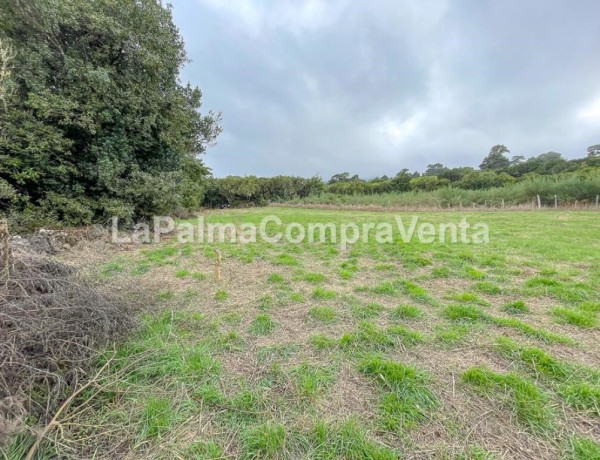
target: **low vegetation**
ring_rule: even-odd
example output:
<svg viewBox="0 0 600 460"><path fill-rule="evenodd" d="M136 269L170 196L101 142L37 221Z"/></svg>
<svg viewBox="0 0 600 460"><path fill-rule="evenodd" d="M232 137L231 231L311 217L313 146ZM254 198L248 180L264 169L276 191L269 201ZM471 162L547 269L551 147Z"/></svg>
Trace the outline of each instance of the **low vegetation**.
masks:
<svg viewBox="0 0 600 460"><path fill-rule="evenodd" d="M89 366L77 382L66 381L60 393L39 392L39 407L55 400L47 415L22 417L1 448L8 458L23 458L64 399L91 380L62 411L36 447L40 457L109 457L116 449L132 457L229 458L397 458L401 457L474 458L520 457L524 449L535 458L593 458L598 449L596 427L600 418L600 381L596 321L600 312L600 267L592 247L598 250L594 214L582 212L464 214L484 220L491 228L490 244L468 245L445 242L381 244L359 241L344 250L329 240L322 243L178 244L172 241L106 252L96 268L83 271L99 288L134 285L145 292L147 303L136 328L127 320L118 322L119 329L98 341L96 348L126 327L130 334L95 354L85 355ZM259 222L265 214L274 212L285 222L385 222L387 214L276 208L226 211L207 216L207 221ZM463 218L453 213L429 213L418 216L433 223ZM215 247L222 252L222 280L215 280ZM550 223L560 220L562 233L557 236Z"/></svg>

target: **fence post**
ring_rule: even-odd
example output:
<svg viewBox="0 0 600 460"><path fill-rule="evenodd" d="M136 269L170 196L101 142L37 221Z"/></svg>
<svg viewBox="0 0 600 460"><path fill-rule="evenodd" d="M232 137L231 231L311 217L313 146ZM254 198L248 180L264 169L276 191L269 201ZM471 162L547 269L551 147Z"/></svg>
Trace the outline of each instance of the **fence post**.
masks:
<svg viewBox="0 0 600 460"><path fill-rule="evenodd" d="M501 201L502 204L501 205L503 210L505 207L505 202L503 197L502 199L502 203Z"/></svg>
<svg viewBox="0 0 600 460"><path fill-rule="evenodd" d="M538 209L541 210L541 201L539 193L537 196L537 201Z"/></svg>
<svg viewBox="0 0 600 460"><path fill-rule="evenodd" d="M597 195L596 198L596 207L599 207L600 195Z"/></svg>
<svg viewBox="0 0 600 460"><path fill-rule="evenodd" d="M557 195L554 196L555 200L554 200L555 202L555 209L559 208L558 207Z"/></svg>

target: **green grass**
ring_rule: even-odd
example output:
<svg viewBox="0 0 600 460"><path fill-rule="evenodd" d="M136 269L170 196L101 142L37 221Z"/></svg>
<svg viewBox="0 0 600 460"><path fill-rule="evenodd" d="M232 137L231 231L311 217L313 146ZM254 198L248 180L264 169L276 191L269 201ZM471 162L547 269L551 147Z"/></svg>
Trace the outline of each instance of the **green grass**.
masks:
<svg viewBox="0 0 600 460"><path fill-rule="evenodd" d="M101 274L105 276L111 276L117 273L125 271L124 270L124 266L120 263L116 262L112 262L102 266L100 270Z"/></svg>
<svg viewBox="0 0 600 460"><path fill-rule="evenodd" d="M474 305L453 304L445 307L442 313L443 316L453 321L467 322L484 321L490 321L491 316L480 308Z"/></svg>
<svg viewBox="0 0 600 460"><path fill-rule="evenodd" d="M313 398L323 393L330 386L335 382L335 372L333 368L311 364L305 362L294 368L289 371L290 376L297 393L304 398Z"/></svg>
<svg viewBox="0 0 600 460"><path fill-rule="evenodd" d="M523 294L531 296L545 296L552 297L561 301L568 302L583 302L593 300L598 298L597 290L590 284L579 282L565 282L557 279L537 276L526 281L524 285Z"/></svg>
<svg viewBox="0 0 600 460"><path fill-rule="evenodd" d="M215 299L220 302L222 302L228 299L229 298L229 294L227 291L223 290L217 290L215 294Z"/></svg>
<svg viewBox="0 0 600 460"><path fill-rule="evenodd" d="M537 328L529 324L514 318L494 318L493 320L496 325L507 327L517 330L523 333L524 335L547 342L553 342L563 344L576 344L575 340L567 336L550 332L541 328Z"/></svg>
<svg viewBox="0 0 600 460"><path fill-rule="evenodd" d="M551 314L556 318L558 322L573 325L582 328L593 328L598 326L598 319L596 313L584 310L573 309L569 308L558 307L551 310Z"/></svg>
<svg viewBox="0 0 600 460"><path fill-rule="evenodd" d="M529 308L523 300L517 300L519 301L509 302L504 304L501 309L503 311L510 314L516 315L529 313L530 312Z"/></svg>
<svg viewBox="0 0 600 460"><path fill-rule="evenodd" d="M320 322L325 323L334 323L337 319L337 315L335 309L331 307L327 306L316 306L309 309L308 315L313 319Z"/></svg>
<svg viewBox="0 0 600 460"><path fill-rule="evenodd" d="M470 267L465 267L464 272L465 277L471 279L476 280L480 280L485 279L487 275L483 271Z"/></svg>
<svg viewBox="0 0 600 460"><path fill-rule="evenodd" d="M390 314L391 318L396 320L407 319L422 319L425 315L422 310L418 307L413 305L400 305L393 309Z"/></svg>
<svg viewBox="0 0 600 460"><path fill-rule="evenodd" d="M443 267L437 267L433 268L431 272L431 276L434 278L448 278L451 276L452 272L450 268L442 266Z"/></svg>
<svg viewBox="0 0 600 460"><path fill-rule="evenodd" d="M270 316L266 314L260 314L250 323L250 332L256 335L266 335L271 333L276 327L276 323L272 320Z"/></svg>
<svg viewBox="0 0 600 460"><path fill-rule="evenodd" d="M318 421L309 436L309 438L314 446L309 457L318 460L331 460L336 459L359 460L363 459L374 460L396 460L402 456L400 452L370 440L366 431L354 417L349 420L338 424L328 424L323 421Z"/></svg>
<svg viewBox="0 0 600 460"><path fill-rule="evenodd" d="M322 350L331 349L337 347L340 342L334 338L321 334L313 334L309 339L309 343L314 346L318 350Z"/></svg>
<svg viewBox="0 0 600 460"><path fill-rule="evenodd" d="M271 273L267 278L267 282L273 284L280 284L285 282L285 278L279 274L277 273Z"/></svg>
<svg viewBox="0 0 600 460"><path fill-rule="evenodd" d="M399 291L397 287L391 282L385 282L378 285L371 289L371 292L375 293L375 294L395 296L399 294Z"/></svg>
<svg viewBox="0 0 600 460"><path fill-rule="evenodd" d="M592 439L580 437L581 436L571 436L569 439L567 449L567 458L571 460L600 460L600 444Z"/></svg>
<svg viewBox="0 0 600 460"><path fill-rule="evenodd" d="M343 279L348 280L354 278L355 275L358 270L358 266L354 263L348 261L344 261L340 266L338 270L338 275Z"/></svg>
<svg viewBox="0 0 600 460"><path fill-rule="evenodd" d="M391 245L359 240L344 251L335 243L306 243L200 244L140 246L100 265L99 282L113 284L152 280L155 268L166 265L167 282L148 294L148 313L129 337L120 338L116 354L91 405L82 408L78 399L64 416L71 417L47 438L39 458L68 458L73 451L83 458L94 458L106 447L131 458L388 459L421 457L479 459L493 458L484 446L500 456L516 453L524 436L531 455L555 454L560 445L566 458L594 458L598 449L586 427L600 420L600 371L582 363L594 363L600 298L600 234L595 213L577 211L493 213L467 209L462 211L415 213L423 223L459 222L463 217L490 225L490 244L406 243L397 239ZM206 222L259 223L266 215L277 215L285 223L395 223L393 213L259 207L205 213ZM222 251L224 263L247 264L231 278L220 283L214 279L215 246ZM478 424L490 409L499 438L487 442ZM13 448L22 459L32 438ZM89 447L93 438L102 438L101 449L95 454ZM494 370L470 367L483 361L494 363ZM100 366L113 356L110 349L98 359ZM468 369L462 381L456 378L457 369ZM572 326L545 325L549 319ZM53 438L67 441L52 447ZM540 305L552 305L542 314ZM96 387L83 396L95 395Z"/></svg>
<svg viewBox="0 0 600 460"><path fill-rule="evenodd" d="M575 409L588 411L600 417L600 385L594 385L587 383L577 383L575 384L566 384L559 387L559 393L566 402Z"/></svg>
<svg viewBox="0 0 600 460"><path fill-rule="evenodd" d="M271 296L269 295L265 295L258 299L258 308L262 310L268 310L272 308L275 303L275 299Z"/></svg>
<svg viewBox="0 0 600 460"><path fill-rule="evenodd" d="M376 264L373 268L378 271L393 271L397 269L397 267L393 264Z"/></svg>
<svg viewBox="0 0 600 460"><path fill-rule="evenodd" d="M491 282L485 281L481 282L479 282L474 285L474 289L482 293L490 295L497 295L502 293L502 289L497 285Z"/></svg>
<svg viewBox="0 0 600 460"><path fill-rule="evenodd" d="M160 301L167 301L172 299L176 296L175 295L172 291L164 291L157 294L157 299Z"/></svg>
<svg viewBox="0 0 600 460"><path fill-rule="evenodd" d="M273 263L276 265L296 266L300 265L300 262L294 257L288 254L283 253L277 256L273 259Z"/></svg>
<svg viewBox="0 0 600 460"><path fill-rule="evenodd" d="M326 281L326 277L325 275L321 273L316 273L310 272L308 273L303 273L295 278L296 279L308 282L308 283L317 284L322 283Z"/></svg>
<svg viewBox="0 0 600 460"><path fill-rule="evenodd" d="M189 270L181 269L183 270L179 270L175 273L175 277L178 278L184 278L190 276L190 274Z"/></svg>
<svg viewBox="0 0 600 460"><path fill-rule="evenodd" d="M301 303L305 301L305 298L303 294L298 292L292 292L289 297L291 301Z"/></svg>
<svg viewBox="0 0 600 460"><path fill-rule="evenodd" d="M379 407L379 421L383 428L387 430L398 431L404 428L414 426L426 420L431 411L438 406L438 401L430 388L430 378L428 374L414 367L385 359L375 355L365 358L360 362L359 369L365 374L371 377L383 391Z"/></svg>
<svg viewBox="0 0 600 460"><path fill-rule="evenodd" d="M563 382L573 377L576 372L576 368L569 363L556 359L541 349L534 347L523 346L512 340L507 338L497 338L496 349L502 354L511 359L517 359L537 374L542 374L554 380Z"/></svg>
<svg viewBox="0 0 600 460"><path fill-rule="evenodd" d="M144 406L141 417L141 437L145 439L158 437L162 434L167 433L172 427L175 417L175 415L171 400L165 397L155 397L148 400Z"/></svg>
<svg viewBox="0 0 600 460"><path fill-rule="evenodd" d="M471 322L488 323L503 327L508 327L516 330L527 336L544 341L565 344L574 344L575 342L572 338L545 330L531 325L515 318L505 318L495 317L486 312L479 307L472 305L461 305L455 304L447 306L441 313L446 318L456 322Z"/></svg>
<svg viewBox="0 0 600 460"><path fill-rule="evenodd" d="M223 450L215 441L195 441L190 444L186 449L184 454L186 458L192 459L215 460L223 458L224 455Z"/></svg>
<svg viewBox="0 0 600 460"><path fill-rule="evenodd" d="M219 315L219 320L223 323L231 326L235 326L239 325L242 321L242 317L239 313L233 312L230 312Z"/></svg>
<svg viewBox="0 0 600 460"><path fill-rule="evenodd" d="M489 306L489 302L483 299L475 294L467 292L462 293L453 293L446 296L447 299L462 303L478 305L486 307Z"/></svg>
<svg viewBox="0 0 600 460"><path fill-rule="evenodd" d="M313 291L312 295L313 299L320 300L329 300L334 299L337 295L336 291L318 287Z"/></svg>
<svg viewBox="0 0 600 460"><path fill-rule="evenodd" d="M259 362L266 363L275 361L288 360L300 351L300 346L296 344L287 344L285 345L276 345L264 347L259 348L257 354L257 358Z"/></svg>
<svg viewBox="0 0 600 460"><path fill-rule="evenodd" d="M435 300L428 294L426 290L410 280L402 279L398 279L394 281L387 281L367 290L375 294L393 296L405 295L415 301L428 304L436 304Z"/></svg>
<svg viewBox="0 0 600 460"><path fill-rule="evenodd" d="M392 325L387 328L387 333L392 336L397 340L404 344L414 345L425 341L425 337L419 332L411 330L401 325Z"/></svg>
<svg viewBox="0 0 600 460"><path fill-rule="evenodd" d="M207 279L209 277L205 274L200 272L193 272L191 275L193 279L197 280L198 281L203 281Z"/></svg>
<svg viewBox="0 0 600 460"><path fill-rule="evenodd" d="M283 425L271 422L268 422L263 424L246 429L241 435L243 448L243 454L242 458L247 459L254 459L275 458L280 454L282 454L286 443L286 431Z"/></svg>
<svg viewBox="0 0 600 460"><path fill-rule="evenodd" d="M420 333L398 325L393 325L386 328L382 328L370 322L364 321L360 323L355 331L346 333L341 336L338 343L339 347L345 350L368 350L372 351L379 350L384 350L401 344L412 345L425 341L423 337Z"/></svg>
<svg viewBox="0 0 600 460"><path fill-rule="evenodd" d="M517 360L527 370L534 375L541 375L549 381L558 384L555 389L567 403L576 409L590 411L600 416L600 371L593 368L558 359L539 348L524 346L506 338L498 338L497 343L497 350L502 354L513 360Z"/></svg>
<svg viewBox="0 0 600 460"><path fill-rule="evenodd" d="M374 302L369 303L365 304L358 303L351 305L351 311L353 316L360 319L365 319L378 317L385 308L381 304Z"/></svg>
<svg viewBox="0 0 600 460"><path fill-rule="evenodd" d="M390 334L389 334L383 329L370 322L363 321L359 324L357 329L353 332L345 333L339 340L339 345L343 348L348 349L352 348L371 349L383 349L395 346L396 342Z"/></svg>
<svg viewBox="0 0 600 460"><path fill-rule="evenodd" d="M467 335L472 328L469 324L440 324L436 325L435 332L435 336L438 341L446 345L454 345L460 343L464 341Z"/></svg>
<svg viewBox="0 0 600 460"><path fill-rule="evenodd" d="M435 302L425 289L412 282L408 280L403 279L398 281L402 289L403 293L410 297L413 300L424 303L431 304L435 304Z"/></svg>
<svg viewBox="0 0 600 460"><path fill-rule="evenodd" d="M172 264L175 262L168 260L177 255L178 251L178 248L173 246L166 246L157 249L151 250L143 250L141 251L144 256L143 261L153 265L159 265Z"/></svg>
<svg viewBox="0 0 600 460"><path fill-rule="evenodd" d="M581 311L583 311L591 313L596 313L600 312L600 303L590 302L585 302L580 304L576 307Z"/></svg>
<svg viewBox="0 0 600 460"><path fill-rule="evenodd" d="M459 455L455 457L455 460L495 460L497 457L492 453L486 450L479 446L470 446L464 454Z"/></svg>
<svg viewBox="0 0 600 460"><path fill-rule="evenodd" d="M517 420L520 424L533 432L540 433L547 433L555 427L554 413L549 403L549 397L532 382L515 373L500 374L483 367L474 367L463 373L461 380L477 388L483 393L493 393L500 397L504 397L515 414Z"/></svg>

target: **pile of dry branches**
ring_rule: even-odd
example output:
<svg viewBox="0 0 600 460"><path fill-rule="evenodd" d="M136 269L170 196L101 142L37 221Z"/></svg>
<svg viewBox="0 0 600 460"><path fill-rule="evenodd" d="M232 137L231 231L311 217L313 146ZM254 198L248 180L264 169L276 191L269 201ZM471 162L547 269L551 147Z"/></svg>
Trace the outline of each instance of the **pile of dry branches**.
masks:
<svg viewBox="0 0 600 460"><path fill-rule="evenodd" d="M40 255L16 248L10 249L8 231L4 222L0 221L0 342L0 444L22 429L24 416L32 415L43 424L49 420L54 412L75 389L79 387L89 374L94 356L109 341L121 333L131 329L133 322L130 309L120 301L102 292L88 280L80 276L74 268Z"/></svg>

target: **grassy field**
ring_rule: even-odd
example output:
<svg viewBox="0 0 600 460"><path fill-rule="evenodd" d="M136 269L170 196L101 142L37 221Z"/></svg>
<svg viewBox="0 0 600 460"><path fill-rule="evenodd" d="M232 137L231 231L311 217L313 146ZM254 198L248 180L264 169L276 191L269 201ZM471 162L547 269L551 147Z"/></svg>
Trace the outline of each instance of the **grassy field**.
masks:
<svg viewBox="0 0 600 460"><path fill-rule="evenodd" d="M510 213L419 213L421 223L459 222L462 217L489 225L490 244L406 243L381 244L359 241L344 250L334 243L177 244L173 240L157 245L130 246L124 251L104 255L96 273L101 282L135 286L151 293L157 302L130 340L104 355L98 365L108 364L97 383L84 391L64 415L54 441L63 454L140 458L245 458L386 459L405 458L476 459L509 458L600 458L600 214L592 212L542 212ZM206 217L207 222L256 223L271 213L286 223L394 222L394 214L275 208L216 211ZM222 281L215 281L215 247L223 252Z"/></svg>

